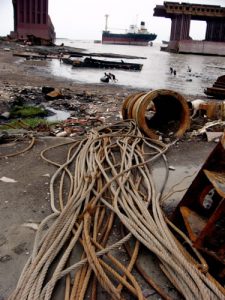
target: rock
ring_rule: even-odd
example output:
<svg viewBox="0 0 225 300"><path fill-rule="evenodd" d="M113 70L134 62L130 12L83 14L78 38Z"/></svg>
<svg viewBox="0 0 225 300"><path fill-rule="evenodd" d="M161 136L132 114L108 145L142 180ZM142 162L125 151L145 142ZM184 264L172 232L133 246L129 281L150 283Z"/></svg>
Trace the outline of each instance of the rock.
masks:
<svg viewBox="0 0 225 300"><path fill-rule="evenodd" d="M58 133L55 135L58 137L64 137L68 136L68 133L66 131L63 131Z"/></svg>
<svg viewBox="0 0 225 300"><path fill-rule="evenodd" d="M170 165L169 168L169 170L175 171L176 169L174 166Z"/></svg>
<svg viewBox="0 0 225 300"><path fill-rule="evenodd" d="M215 142L219 141L219 139L223 134L223 132L206 132L207 140L208 142L217 141Z"/></svg>
<svg viewBox="0 0 225 300"><path fill-rule="evenodd" d="M42 88L42 93L47 94L55 90L55 88L53 87L45 86L43 87Z"/></svg>
<svg viewBox="0 0 225 300"><path fill-rule="evenodd" d="M8 132L6 131L0 131L0 143L4 142L4 139L5 141L8 137Z"/></svg>
<svg viewBox="0 0 225 300"><path fill-rule="evenodd" d="M12 259L13 258L9 255L5 255L0 257L0 262L2 262L3 263L8 261Z"/></svg>
<svg viewBox="0 0 225 300"><path fill-rule="evenodd" d="M63 95L62 95L60 90L58 89L54 89L53 91L49 93L45 96L46 100L51 100L56 99L63 98Z"/></svg>
<svg viewBox="0 0 225 300"><path fill-rule="evenodd" d="M9 119L10 115L10 112L7 111L3 113L0 115L0 117L5 119Z"/></svg>

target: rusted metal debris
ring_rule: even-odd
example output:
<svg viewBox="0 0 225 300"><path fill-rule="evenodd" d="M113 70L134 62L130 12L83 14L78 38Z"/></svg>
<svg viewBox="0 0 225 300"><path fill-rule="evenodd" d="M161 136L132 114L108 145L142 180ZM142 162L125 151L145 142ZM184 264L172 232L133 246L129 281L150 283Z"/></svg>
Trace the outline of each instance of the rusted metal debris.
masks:
<svg viewBox="0 0 225 300"><path fill-rule="evenodd" d="M122 113L123 119L134 119L137 123L139 127L145 134L151 138L155 139L159 139L160 135L174 135L175 137L179 137L183 135L190 125L190 114L188 105L186 99L180 94L174 91L165 89L160 89L145 93L139 93L128 96L125 100L122 107Z"/></svg>
<svg viewBox="0 0 225 300"><path fill-rule="evenodd" d="M206 95L211 96L216 98L225 99L225 75L218 77L216 81L213 85L212 87L208 87L204 92Z"/></svg>
<svg viewBox="0 0 225 300"><path fill-rule="evenodd" d="M225 102L223 101L212 101L202 104L200 104L199 109L205 112L207 118L213 120L225 120Z"/></svg>
<svg viewBox="0 0 225 300"><path fill-rule="evenodd" d="M223 285L225 282L225 133L222 138L210 155L204 164L176 209L173 218L175 224L186 232L193 243L193 246L201 251L209 265L209 270Z"/></svg>

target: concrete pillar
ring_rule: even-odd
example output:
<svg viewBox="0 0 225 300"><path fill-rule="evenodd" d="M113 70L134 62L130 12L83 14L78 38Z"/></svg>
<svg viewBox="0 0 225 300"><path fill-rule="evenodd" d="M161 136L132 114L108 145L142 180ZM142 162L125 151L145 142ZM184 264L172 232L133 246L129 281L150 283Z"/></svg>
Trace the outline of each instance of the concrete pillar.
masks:
<svg viewBox="0 0 225 300"><path fill-rule="evenodd" d="M41 24L43 24L43 0L41 0L40 6L41 4L40 8L40 12Z"/></svg>
<svg viewBox="0 0 225 300"><path fill-rule="evenodd" d="M211 41L224 42L225 40L225 20L223 19L222 19L218 21L216 20L208 20L207 23L206 34L205 38L207 41Z"/></svg>
<svg viewBox="0 0 225 300"><path fill-rule="evenodd" d="M172 19L170 20L172 21L171 28L170 41L177 41L182 40L189 39L190 26L191 18L189 15L177 15Z"/></svg>

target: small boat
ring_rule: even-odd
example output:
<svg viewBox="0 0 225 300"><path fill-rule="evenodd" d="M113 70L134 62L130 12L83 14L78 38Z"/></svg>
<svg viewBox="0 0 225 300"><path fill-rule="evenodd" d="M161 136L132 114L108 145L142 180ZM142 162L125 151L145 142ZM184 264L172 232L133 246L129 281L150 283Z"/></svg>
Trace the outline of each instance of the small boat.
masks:
<svg viewBox="0 0 225 300"><path fill-rule="evenodd" d="M87 57L82 60L78 60L73 61L73 67L83 67L94 68L113 69L132 70L137 71L141 71L143 64L134 63L126 62L122 61L124 60L115 61L107 60L103 60L92 58Z"/></svg>

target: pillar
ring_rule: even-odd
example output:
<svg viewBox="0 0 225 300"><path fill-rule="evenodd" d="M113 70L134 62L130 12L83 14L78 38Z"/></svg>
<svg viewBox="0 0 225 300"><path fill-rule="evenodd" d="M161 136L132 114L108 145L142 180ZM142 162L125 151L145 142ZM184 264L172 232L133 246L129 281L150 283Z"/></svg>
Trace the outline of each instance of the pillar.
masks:
<svg viewBox="0 0 225 300"><path fill-rule="evenodd" d="M190 25L191 20L191 16L187 15L174 15L176 16L172 19L170 20L172 21L171 28L170 41L176 41L189 39Z"/></svg>
<svg viewBox="0 0 225 300"><path fill-rule="evenodd" d="M205 38L207 41L211 41L224 42L225 40L225 20L223 19L219 20L207 20L207 25Z"/></svg>

